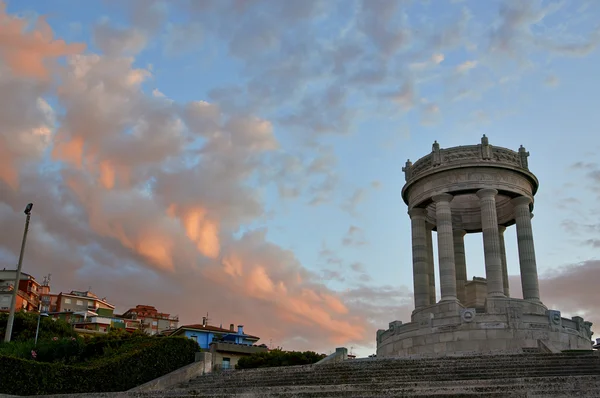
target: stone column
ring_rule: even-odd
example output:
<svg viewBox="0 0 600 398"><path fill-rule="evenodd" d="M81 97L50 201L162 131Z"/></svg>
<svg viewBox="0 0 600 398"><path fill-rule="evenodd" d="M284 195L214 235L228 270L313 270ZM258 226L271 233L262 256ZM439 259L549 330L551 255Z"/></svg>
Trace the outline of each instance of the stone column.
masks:
<svg viewBox="0 0 600 398"><path fill-rule="evenodd" d="M452 223L450 203L454 197L449 194L440 194L432 198L436 205L436 218L438 242L438 251L440 275L441 301L457 301L456 286L456 279Z"/></svg>
<svg viewBox="0 0 600 398"><path fill-rule="evenodd" d="M484 248L485 264L487 284L487 293L488 297L504 297L504 293L502 269L502 260L500 244L495 197L499 192L494 189L482 189L477 191L477 195L480 199L481 213L481 219Z"/></svg>
<svg viewBox="0 0 600 398"><path fill-rule="evenodd" d="M453 230L454 255L456 274L456 281L457 297L460 303L466 303L466 292L465 287L467 279L466 262L464 239L465 234L466 236L466 231L461 229Z"/></svg>
<svg viewBox="0 0 600 398"><path fill-rule="evenodd" d="M435 278L434 257L432 240L432 236L434 225L427 223L426 226L426 240L428 255L428 264L429 286L429 304L432 305L436 303L436 289Z"/></svg>
<svg viewBox="0 0 600 398"><path fill-rule="evenodd" d="M414 292L415 310L429 305L430 300L429 296L428 253L426 245L426 224L425 220L426 210L419 208L412 208L408 213L411 219L412 239L413 274Z"/></svg>
<svg viewBox="0 0 600 398"><path fill-rule="evenodd" d="M503 282L504 294L506 297L510 297L510 293L508 277L507 263L506 254L504 234L506 227L501 225L498 228L500 241L500 245L502 265Z"/></svg>
<svg viewBox="0 0 600 398"><path fill-rule="evenodd" d="M533 301L540 302L537 267L535 253L531 221L532 217L529 206L532 201L529 197L522 196L516 198L511 201L514 206L515 218L517 233L518 247L523 296L524 299Z"/></svg>

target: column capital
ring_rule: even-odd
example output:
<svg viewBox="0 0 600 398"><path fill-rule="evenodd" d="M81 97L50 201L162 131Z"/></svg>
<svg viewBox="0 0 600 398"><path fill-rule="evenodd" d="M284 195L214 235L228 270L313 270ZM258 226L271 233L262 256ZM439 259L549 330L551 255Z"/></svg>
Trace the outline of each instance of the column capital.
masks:
<svg viewBox="0 0 600 398"><path fill-rule="evenodd" d="M522 206L528 206L532 203L532 199L530 197L524 196L520 196L511 200L511 202L515 207Z"/></svg>
<svg viewBox="0 0 600 398"><path fill-rule="evenodd" d="M506 229L506 226L502 225L498 225L498 229L500 233L504 233Z"/></svg>
<svg viewBox="0 0 600 398"><path fill-rule="evenodd" d="M453 200L454 196L450 194L446 193L441 193L443 194L439 194L432 197L432 200L437 203L438 202L450 202Z"/></svg>
<svg viewBox="0 0 600 398"><path fill-rule="evenodd" d="M495 197L498 193L498 190L490 188L485 188L477 191L476 194L479 198L491 197Z"/></svg>
<svg viewBox="0 0 600 398"><path fill-rule="evenodd" d="M427 212L425 209L416 207L409 210L408 213L411 219L416 219L421 218L425 219Z"/></svg>
<svg viewBox="0 0 600 398"><path fill-rule="evenodd" d="M453 235L456 236L464 237L467 233L464 229L453 229Z"/></svg>

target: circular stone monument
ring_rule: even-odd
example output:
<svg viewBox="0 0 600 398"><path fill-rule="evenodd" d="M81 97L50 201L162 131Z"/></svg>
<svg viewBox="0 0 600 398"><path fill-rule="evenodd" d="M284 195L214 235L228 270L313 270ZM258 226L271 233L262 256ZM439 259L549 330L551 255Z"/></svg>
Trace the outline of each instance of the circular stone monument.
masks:
<svg viewBox="0 0 600 398"><path fill-rule="evenodd" d="M377 330L377 357L456 355L484 353L511 353L528 351L555 352L570 349L592 349L591 324L580 317L563 318L558 310L549 310L540 299L537 269L531 221L534 197L539 185L537 178L529 171L527 158L530 154L522 146L516 151L490 145L485 134L480 144L443 149L434 141L431 153L412 163L407 161L404 169L406 182L401 192L411 220L414 293L415 308L408 324L397 321L390 322L388 330ZM504 236L505 228L516 225L523 299L512 298L508 281ZM464 244L464 236L469 233L482 233L486 277L467 280L467 260ZM439 278L441 297L436 298L436 289L432 235L436 231L438 247Z"/></svg>

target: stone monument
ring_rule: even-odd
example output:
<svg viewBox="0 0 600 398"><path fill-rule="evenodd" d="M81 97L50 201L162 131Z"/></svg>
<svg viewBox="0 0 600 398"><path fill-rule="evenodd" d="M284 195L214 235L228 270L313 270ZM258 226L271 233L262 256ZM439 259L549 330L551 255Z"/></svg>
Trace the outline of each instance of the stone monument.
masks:
<svg viewBox="0 0 600 398"><path fill-rule="evenodd" d="M484 134L480 144L441 149L437 140L433 145L431 153L412 163L408 160L403 168L406 181L401 193L411 220L414 294L415 307L409 323L398 321L390 322L388 330L377 330L377 357L456 355L484 353L512 353L528 351L557 352L570 349L592 349L591 323L580 317L562 318L560 311L548 309L540 299L537 268L531 219L534 199L539 183L535 176L529 169L527 158L529 154L522 145L517 151L491 145ZM504 237L504 230L512 225L516 226L523 299L511 298L508 279ZM482 233L486 277L467 280L467 260L464 243L464 236L471 233ZM436 293L432 232L437 232L439 277L441 297L437 298Z"/></svg>

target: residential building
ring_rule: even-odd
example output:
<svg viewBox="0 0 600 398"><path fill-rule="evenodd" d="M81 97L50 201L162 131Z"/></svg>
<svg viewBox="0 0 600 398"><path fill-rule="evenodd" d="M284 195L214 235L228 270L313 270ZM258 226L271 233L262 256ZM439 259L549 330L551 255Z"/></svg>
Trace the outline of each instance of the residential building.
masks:
<svg viewBox="0 0 600 398"><path fill-rule="evenodd" d="M224 369L222 370L234 369L240 358L260 352L265 352L269 351L268 347L264 344L259 346L231 343L233 342L221 342L213 341L210 345L209 351L211 352L214 370Z"/></svg>
<svg viewBox="0 0 600 398"><path fill-rule="evenodd" d="M205 317L203 317L203 323L201 324L184 325L175 330L171 335L176 336L181 335L189 338L197 342L202 349L208 350L212 341L218 341L231 342L237 344L247 345L251 346L259 340L259 337L245 334L243 330L243 325L238 325L237 331L234 329L234 324L230 324L230 329L208 325Z"/></svg>
<svg viewBox="0 0 600 398"><path fill-rule="evenodd" d="M151 335L162 333L169 330L174 330L178 328L179 319L178 316L172 316L167 313L160 313L154 306L146 305L136 305L136 307L128 310L120 317L124 319L139 320L141 329L142 330Z"/></svg>
<svg viewBox="0 0 600 398"><path fill-rule="evenodd" d="M40 302L39 297L40 284L36 281L34 277L26 273L22 272L17 287L17 291L16 310L29 312L38 310ZM16 274L16 270L5 270L0 270L0 312L9 312L11 304L12 296L15 286Z"/></svg>
<svg viewBox="0 0 600 398"><path fill-rule="evenodd" d="M42 301L43 307L48 309L49 315L55 318L62 319L71 324L77 332L86 333L105 333L111 330L113 326L114 310L115 306L107 302L105 298L100 298L90 291L72 291L69 293L60 293L56 295L49 293L49 285L46 293L44 293Z"/></svg>
<svg viewBox="0 0 600 398"><path fill-rule="evenodd" d="M243 325L237 325L237 331L231 323L229 329L213 326L207 324L207 318L204 316L202 324L183 325L170 334L173 336L184 336L197 342L201 349L212 352L212 358L214 369L226 369L233 368L241 357L251 355L255 353L268 351L267 345L262 345L258 346L254 345L259 339L259 337L246 334L243 329Z"/></svg>
<svg viewBox="0 0 600 398"><path fill-rule="evenodd" d="M78 312L83 313L87 311L91 311L101 316L112 316L115 306L107 302L105 298L101 298L89 291L72 291L69 293L59 293L57 296L57 301L56 308L57 312Z"/></svg>

